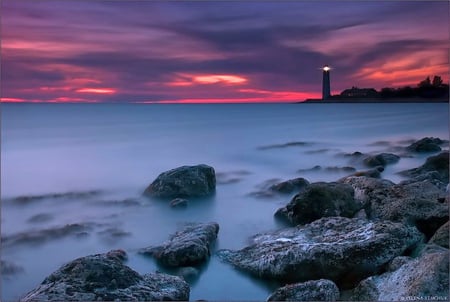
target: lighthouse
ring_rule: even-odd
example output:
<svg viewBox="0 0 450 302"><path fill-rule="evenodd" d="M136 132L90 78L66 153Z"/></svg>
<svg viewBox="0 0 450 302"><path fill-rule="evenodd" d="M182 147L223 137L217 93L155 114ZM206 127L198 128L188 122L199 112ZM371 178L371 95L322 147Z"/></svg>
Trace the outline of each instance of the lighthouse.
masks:
<svg viewBox="0 0 450 302"><path fill-rule="evenodd" d="M324 65L323 69L322 67L323 73L322 94L322 99L324 100L330 98L331 94L330 93L330 69L331 69L328 65Z"/></svg>

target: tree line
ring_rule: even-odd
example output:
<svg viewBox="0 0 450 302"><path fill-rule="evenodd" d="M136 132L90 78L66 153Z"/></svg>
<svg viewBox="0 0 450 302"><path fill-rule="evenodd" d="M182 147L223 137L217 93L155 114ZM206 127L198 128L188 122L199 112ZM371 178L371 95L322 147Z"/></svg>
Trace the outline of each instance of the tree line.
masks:
<svg viewBox="0 0 450 302"><path fill-rule="evenodd" d="M435 76L431 80L429 76L424 80L419 82L416 87L407 86L399 88L392 88L388 87L382 88L378 95L382 98L411 98L415 97L428 98L449 98L449 85L444 83L440 76Z"/></svg>

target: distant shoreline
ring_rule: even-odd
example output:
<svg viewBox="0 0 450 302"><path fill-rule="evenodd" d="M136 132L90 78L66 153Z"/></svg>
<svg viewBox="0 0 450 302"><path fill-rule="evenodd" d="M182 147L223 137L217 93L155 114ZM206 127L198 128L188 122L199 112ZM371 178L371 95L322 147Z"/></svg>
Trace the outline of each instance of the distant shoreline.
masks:
<svg viewBox="0 0 450 302"><path fill-rule="evenodd" d="M307 99L303 101L297 102L295 104L300 104L305 103L310 104L314 103L319 104L325 104L334 103L332 104L341 103L354 103L352 104L359 103L449 103L449 99L442 99L410 98L393 98L389 99L375 98L363 98L361 99L330 99L326 100L320 99Z"/></svg>

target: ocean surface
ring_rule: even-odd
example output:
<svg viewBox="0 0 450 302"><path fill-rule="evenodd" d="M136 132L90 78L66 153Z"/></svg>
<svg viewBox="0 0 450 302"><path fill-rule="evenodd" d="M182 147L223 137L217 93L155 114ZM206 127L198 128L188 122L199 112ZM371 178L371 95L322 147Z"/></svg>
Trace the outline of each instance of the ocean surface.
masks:
<svg viewBox="0 0 450 302"><path fill-rule="evenodd" d="M138 253L139 248L160 244L187 222L219 222L220 230L214 249L239 249L245 246L250 235L282 227L273 218L274 211L288 203L292 195L283 195L263 198L253 193L261 190L268 183L302 176L310 181L334 181L348 174L334 167L352 166L358 170L368 169L348 155L356 151L367 153L392 152L402 156L398 163L387 167L382 176L395 182L403 180L397 172L421 165L430 154L408 156L403 150L411 141L430 136L449 139L449 104L225 104L203 105L85 104L3 104L1 108L1 209L2 261L18 266L16 274L1 274L1 301L11 301L19 298L40 284L45 277L65 263L79 257L120 248L128 252L128 266L141 273L163 270L153 260ZM142 197L142 192L160 173L180 165L207 164L215 168L218 184L216 194L208 200L192 200L186 209L172 209L167 203ZM260 301L265 299L277 285L255 280L223 263L214 254L202 268L199 277L191 282L191 299ZM322 169L310 169L319 164Z"/></svg>

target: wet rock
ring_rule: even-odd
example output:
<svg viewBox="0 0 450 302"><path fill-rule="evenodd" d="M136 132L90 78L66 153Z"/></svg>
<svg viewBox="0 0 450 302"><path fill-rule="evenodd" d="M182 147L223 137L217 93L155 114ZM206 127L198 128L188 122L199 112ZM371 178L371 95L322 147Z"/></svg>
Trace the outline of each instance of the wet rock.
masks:
<svg viewBox="0 0 450 302"><path fill-rule="evenodd" d="M111 227L98 232L98 235L104 240L110 243L116 242L119 240L123 239L124 237L128 237L132 235L132 233L123 230L117 227Z"/></svg>
<svg viewBox="0 0 450 302"><path fill-rule="evenodd" d="M305 189L309 184L307 180L303 178L297 178L285 181L280 181L282 180L275 178L277 179L270 179L258 186L259 190L255 192L250 193L249 195L260 198L270 198L276 196L280 194L289 194L295 192L299 192Z"/></svg>
<svg viewBox="0 0 450 302"><path fill-rule="evenodd" d="M297 170L298 173L309 172L315 171L319 171L323 168L319 165L317 165L311 168L303 169L301 169Z"/></svg>
<svg viewBox="0 0 450 302"><path fill-rule="evenodd" d="M219 184L231 184L236 183L242 181L243 177L248 175L252 173L245 170L236 170L238 171L222 172L216 173L216 183Z"/></svg>
<svg viewBox="0 0 450 302"><path fill-rule="evenodd" d="M277 149L282 148L292 147L296 147L309 146L314 144L310 142L301 142L297 141L295 142L290 142L282 144L276 144L258 147L259 151L260 150Z"/></svg>
<svg viewBox="0 0 450 302"><path fill-rule="evenodd" d="M215 191L216 181L214 168L203 164L202 165L190 166L184 166L161 173L146 189L144 192L145 195L161 198L177 198L202 197L212 195Z"/></svg>
<svg viewBox="0 0 450 302"><path fill-rule="evenodd" d="M102 191L98 190L94 190L90 191L76 192L54 193L39 195L33 195L21 196L6 200L7 202L11 202L15 204L19 204L24 205L37 201L48 199L82 199L91 198L99 195L103 193Z"/></svg>
<svg viewBox="0 0 450 302"><path fill-rule="evenodd" d="M188 266L200 264L208 259L210 255L210 245L216 240L219 229L219 225L214 222L209 223L194 223L189 225L184 229L171 236L169 240L160 246L141 249L140 253L147 255L152 256L162 264L169 267Z"/></svg>
<svg viewBox="0 0 450 302"><path fill-rule="evenodd" d="M281 193L287 194L291 193L295 191L300 191L307 187L309 183L306 179L302 178L297 178L285 181L273 185L269 187L269 190Z"/></svg>
<svg viewBox="0 0 450 302"><path fill-rule="evenodd" d="M0 267L1 275L3 276L8 275L14 275L18 273L24 272L24 268L12 262L1 260L0 263Z"/></svg>
<svg viewBox="0 0 450 302"><path fill-rule="evenodd" d="M413 259L414 258L412 258L408 256L399 256L395 258L388 264L387 271L388 271L392 272L397 270L403 265L407 263Z"/></svg>
<svg viewBox="0 0 450 302"><path fill-rule="evenodd" d="M185 301L189 300L189 285L179 277L158 273L141 275L122 263L127 254L123 251L114 251L109 253L93 255L79 258L63 266L45 279L38 287L27 294L20 301L113 301L117 300L126 301L149 301L178 300Z"/></svg>
<svg viewBox="0 0 450 302"><path fill-rule="evenodd" d="M365 220L340 217L330 217L321 219L309 224L258 235L252 238L252 244L238 251L226 250L221 250L217 253L221 259L244 271L261 278L279 280L285 282L300 282L324 278L329 279L337 283L339 287L350 288L363 278L378 272L383 266L397 256L412 248L422 240L422 234L414 227L388 221L378 222L369 222Z"/></svg>
<svg viewBox="0 0 450 302"><path fill-rule="evenodd" d="M340 182L351 185L354 190L354 198L358 201L364 206L365 206L371 195L374 190L384 190L394 185L394 183L388 180L384 179L380 179L364 176L350 176L339 180Z"/></svg>
<svg viewBox="0 0 450 302"><path fill-rule="evenodd" d="M408 151L417 152L436 152L441 151L441 149L440 145L444 143L444 141L439 138L429 137L425 137L413 143L406 148Z"/></svg>
<svg viewBox="0 0 450 302"><path fill-rule="evenodd" d="M292 284L279 288L273 293L268 297L267 301L336 301L339 297L339 290L335 283L329 280L323 279L318 280L314 280L301 283Z"/></svg>
<svg viewBox="0 0 450 302"><path fill-rule="evenodd" d="M448 184L449 180L449 151L444 151L437 155L428 157L426 161L422 166L412 169L400 172L402 174L412 178L416 181L421 181L427 179L431 180L436 179L444 183L444 184Z"/></svg>
<svg viewBox="0 0 450 302"><path fill-rule="evenodd" d="M449 247L449 223L448 221L438 229L434 234L429 241L430 244L435 244L443 247L448 249Z"/></svg>
<svg viewBox="0 0 450 302"><path fill-rule="evenodd" d="M16 245L25 244L33 245L38 244L42 244L48 241L58 239L67 236L76 236L83 233L91 231L93 228L93 224L86 223L84 224L69 224L62 226L39 230L31 230L10 235L4 235L1 239L2 247L8 247Z"/></svg>
<svg viewBox="0 0 450 302"><path fill-rule="evenodd" d="M194 267L182 267L178 269L177 269L175 273L175 275L182 277L185 281L190 282L192 282L198 279L200 273L198 269Z"/></svg>
<svg viewBox="0 0 450 302"><path fill-rule="evenodd" d="M354 200L354 190L350 185L337 183L328 183L320 182L318 183L313 183L308 186L300 193L293 197L290 203L276 212L275 216L286 220L292 224L305 224L324 217L337 216L352 217L361 207L359 203Z"/></svg>
<svg viewBox="0 0 450 302"><path fill-rule="evenodd" d="M42 213L31 216L27 221L29 223L40 223L47 222L53 219L53 215L52 215L48 213Z"/></svg>
<svg viewBox="0 0 450 302"><path fill-rule="evenodd" d="M391 153L382 153L375 155L366 157L363 161L367 166L372 167L383 166L383 167L389 164L393 164L398 162L401 158L399 156Z"/></svg>
<svg viewBox="0 0 450 302"><path fill-rule="evenodd" d="M340 167L332 166L331 167L327 167L326 166L325 171L330 172L344 172L351 173L349 172L354 172L357 170L353 167L347 166Z"/></svg>
<svg viewBox="0 0 450 302"><path fill-rule="evenodd" d="M446 194L441 189L430 182L426 181L424 182L417 182L405 185L394 185L387 188L376 189L368 193L368 199L366 211L370 219L379 219L395 221L414 225L429 238L435 233L437 229L449 220L448 202L442 202L443 195Z"/></svg>
<svg viewBox="0 0 450 302"><path fill-rule="evenodd" d="M420 300L429 300L432 296L434 300L448 300L449 294L449 251L445 249L438 250L434 249L413 260L407 261L396 270L388 272L378 276L373 276L361 281L359 285L353 290L349 300L354 301L403 301L412 298Z"/></svg>
<svg viewBox="0 0 450 302"><path fill-rule="evenodd" d="M188 200L183 198L176 198L170 201L170 206L176 208L180 208L187 207L188 203Z"/></svg>
<svg viewBox="0 0 450 302"><path fill-rule="evenodd" d="M381 172L385 171L384 170L384 167L380 166L378 166L373 169L361 171L355 172L357 173L352 174L352 176L363 176L375 178L380 178L381 176Z"/></svg>

